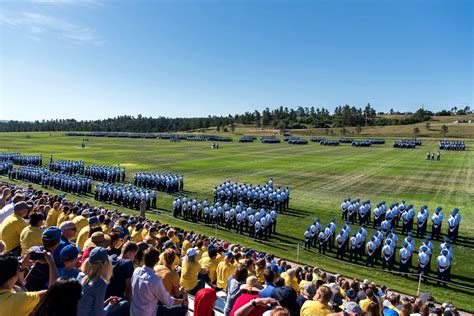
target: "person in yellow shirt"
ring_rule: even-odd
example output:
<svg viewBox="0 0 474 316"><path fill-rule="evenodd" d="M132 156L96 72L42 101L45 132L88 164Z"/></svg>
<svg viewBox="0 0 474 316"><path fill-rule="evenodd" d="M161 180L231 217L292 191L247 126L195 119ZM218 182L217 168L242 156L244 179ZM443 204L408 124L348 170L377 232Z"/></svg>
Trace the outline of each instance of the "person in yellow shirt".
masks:
<svg viewBox="0 0 474 316"><path fill-rule="evenodd" d="M175 231L172 229L170 229L167 234L168 237L175 245L177 247L179 246L180 240L178 236L176 236Z"/></svg>
<svg viewBox="0 0 474 316"><path fill-rule="evenodd" d="M91 217L92 213L89 209L86 209L82 211L81 215L79 215L73 218L72 221L76 226L77 231L78 233L85 227L89 225L88 218ZM77 235L74 237L77 238Z"/></svg>
<svg viewBox="0 0 474 316"><path fill-rule="evenodd" d="M195 248L191 248L186 252L186 256L183 260L181 273L180 284L187 292L189 294L194 295L201 289L205 287L205 283L204 278L199 278L200 275L207 275L207 271L201 268L200 264L197 260L197 252Z"/></svg>
<svg viewBox="0 0 474 316"><path fill-rule="evenodd" d="M233 265L234 258L233 254L229 250L224 256L224 261L218 264L217 268L216 269L217 280L216 285L216 291L220 290L224 290L225 291L227 286L227 282L230 276L234 274L235 268L234 263Z"/></svg>
<svg viewBox="0 0 474 316"><path fill-rule="evenodd" d="M84 249L84 245L86 241L90 236L90 230L94 228L99 226L99 219L95 216L91 216L93 217L88 218L88 225L82 228L78 234L77 235L76 245L82 250Z"/></svg>
<svg viewBox="0 0 474 316"><path fill-rule="evenodd" d="M21 255L25 255L30 248L34 246L43 246L42 238L42 234L43 230L40 228L43 224L44 218L43 214L39 213L31 213L29 216L29 225L23 229L20 235Z"/></svg>
<svg viewBox="0 0 474 316"><path fill-rule="evenodd" d="M21 266L16 256L12 254L2 254L0 258L0 315L13 315L30 315L39 303L42 297L46 295L46 290L35 292L15 292L13 289L19 278L22 277ZM50 289L58 277L57 269L51 253L44 251L45 255L45 259L48 265L49 278L48 282Z"/></svg>
<svg viewBox="0 0 474 316"><path fill-rule="evenodd" d="M68 206L64 206L62 209L62 212L59 214L56 225L55 226L59 227L62 223L66 221L70 221L69 217L70 213L70 209Z"/></svg>
<svg viewBox="0 0 474 316"><path fill-rule="evenodd" d="M332 313L332 311L328 304L329 304L333 294L331 290L328 286L321 286L317 291L315 297L311 300L306 300L302 306L300 313L300 316L324 316Z"/></svg>
<svg viewBox="0 0 474 316"><path fill-rule="evenodd" d="M296 276L296 270L294 269L290 269L285 272L287 273L283 273L282 276L283 277L285 281L285 285L292 287L296 292L298 295L300 291L300 290L298 282Z"/></svg>
<svg viewBox="0 0 474 316"><path fill-rule="evenodd" d="M13 252L18 255L21 253L20 237L22 230L28 225L23 218L28 213L29 206L26 202L22 201L15 204L14 207L14 213L10 215L5 219L1 225L0 230L0 238L5 244L5 252Z"/></svg>
<svg viewBox="0 0 474 316"><path fill-rule="evenodd" d="M168 249L172 249L176 252L176 248L174 244L171 240L167 240L163 245L162 248L163 252L160 255L158 264L161 265L166 265L165 251ZM176 254L175 257L171 265L171 268L174 270L172 271L176 270L176 268L180 263L179 257Z"/></svg>
<svg viewBox="0 0 474 316"><path fill-rule="evenodd" d="M192 241L191 243L192 236L190 235L188 235L183 242L182 247L182 253L186 253L188 249L192 248Z"/></svg>
<svg viewBox="0 0 474 316"><path fill-rule="evenodd" d="M216 258L218 250L214 246L210 246L208 250L208 256L202 258L199 262L201 266L201 268L206 270L208 273L209 279L212 284L215 284L217 279L216 269L217 269L218 262Z"/></svg>
<svg viewBox="0 0 474 316"><path fill-rule="evenodd" d="M136 243L141 242L143 239L142 232L143 228L143 224L139 223L135 226L135 227L131 233L132 242L133 241Z"/></svg>
<svg viewBox="0 0 474 316"><path fill-rule="evenodd" d="M359 303L360 306L363 312L368 312L369 305L373 302L374 302L374 294L372 289L368 289L365 291L366 297L366 299L361 300Z"/></svg>
<svg viewBox="0 0 474 316"><path fill-rule="evenodd" d="M261 284L265 284L265 278L263 272L266 267L266 264L265 259L261 258L262 259L258 259L256 263L255 272L257 278L260 283Z"/></svg>
<svg viewBox="0 0 474 316"><path fill-rule="evenodd" d="M147 235L144 237L143 241L152 246L156 248L158 245L158 238L156 237L158 232L158 231L157 227L151 227L148 231Z"/></svg>
<svg viewBox="0 0 474 316"><path fill-rule="evenodd" d="M59 215L61 214L60 207L59 209L60 205L59 202L55 202L53 205L53 209L52 207L48 212L46 219L46 226L48 227L52 226L56 226L58 221Z"/></svg>

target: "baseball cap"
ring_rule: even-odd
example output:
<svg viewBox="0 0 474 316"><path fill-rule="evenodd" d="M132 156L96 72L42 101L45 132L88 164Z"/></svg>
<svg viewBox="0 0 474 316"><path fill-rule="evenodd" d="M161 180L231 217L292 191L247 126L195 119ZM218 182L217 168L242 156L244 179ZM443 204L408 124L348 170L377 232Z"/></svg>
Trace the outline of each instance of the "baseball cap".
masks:
<svg viewBox="0 0 474 316"><path fill-rule="evenodd" d="M49 227L42 233L42 239L48 241L56 240L61 238L62 234L61 230L57 227L53 226Z"/></svg>
<svg viewBox="0 0 474 316"><path fill-rule="evenodd" d="M191 248L187 250L186 254L189 258L190 257L197 255L197 251L193 248Z"/></svg>
<svg viewBox="0 0 474 316"><path fill-rule="evenodd" d="M176 247L172 241L170 240L168 240L163 244L162 249L164 250L169 248L176 249Z"/></svg>
<svg viewBox="0 0 474 316"><path fill-rule="evenodd" d="M352 302L344 302L343 305L342 304L344 310L349 313L355 313L359 315L363 314L362 313L362 310L360 306L356 302L350 301Z"/></svg>
<svg viewBox="0 0 474 316"><path fill-rule="evenodd" d="M69 261L67 260L71 260L77 257L80 251L81 250L77 247L71 244L66 246L60 251L60 257L64 260Z"/></svg>
<svg viewBox="0 0 474 316"><path fill-rule="evenodd" d="M105 262L109 260L109 257L107 252L105 248L101 247L96 247L92 249L89 256L89 262L93 264L96 263L101 262Z"/></svg>
<svg viewBox="0 0 474 316"><path fill-rule="evenodd" d="M229 252L226 252L224 256L227 257L232 257L230 258L234 257L233 253L231 251L227 251Z"/></svg>
<svg viewBox="0 0 474 316"><path fill-rule="evenodd" d="M29 207L29 206L26 202L22 201L17 203L14 206L14 211L18 211L24 209L28 209Z"/></svg>
<svg viewBox="0 0 474 316"><path fill-rule="evenodd" d="M90 224L94 224L99 223L99 221L98 217L94 216L93 216L89 218L88 221Z"/></svg>
<svg viewBox="0 0 474 316"><path fill-rule="evenodd" d="M85 216L83 215L92 215L92 212L88 209L84 209L81 214L81 215Z"/></svg>

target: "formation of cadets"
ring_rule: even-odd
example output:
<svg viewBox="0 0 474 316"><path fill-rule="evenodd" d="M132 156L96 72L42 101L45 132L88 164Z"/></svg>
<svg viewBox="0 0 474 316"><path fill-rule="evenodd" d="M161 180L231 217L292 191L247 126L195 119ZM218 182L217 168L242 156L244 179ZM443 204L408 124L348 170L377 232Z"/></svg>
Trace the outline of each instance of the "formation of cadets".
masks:
<svg viewBox="0 0 474 316"><path fill-rule="evenodd" d="M306 139L294 138L290 138L288 139L287 140L288 144L296 144L301 145L308 144L308 141Z"/></svg>
<svg viewBox="0 0 474 316"><path fill-rule="evenodd" d="M136 186L143 187L148 189L152 189L165 192L169 194L184 190L184 179L183 175L180 175L168 173L164 174L149 172L141 172L134 175L134 185Z"/></svg>
<svg viewBox="0 0 474 316"><path fill-rule="evenodd" d="M257 138L254 136L242 136L241 138L240 136L239 142L254 142Z"/></svg>
<svg viewBox="0 0 474 316"><path fill-rule="evenodd" d="M119 182L125 180L126 172L124 167L121 168L120 165L114 166L92 165L84 165L84 161L64 160L53 160L51 155L49 166L49 169L54 172L69 174L79 174L96 180L108 182Z"/></svg>
<svg viewBox="0 0 474 316"><path fill-rule="evenodd" d="M396 148L407 148L414 149L417 147L415 146L420 146L422 145L422 141L414 139L402 139L398 141L394 141L393 147Z"/></svg>
<svg viewBox="0 0 474 316"><path fill-rule="evenodd" d="M58 190L70 193L86 195L87 193L91 193L92 183L91 179L77 175L62 174L58 173L54 174L49 173L44 175L41 182L41 185L46 188L52 187Z"/></svg>
<svg viewBox="0 0 474 316"><path fill-rule="evenodd" d="M257 208L274 209L281 212L289 208L290 191L287 186L284 190L280 187L274 190L273 183L273 177L264 185L259 185L255 186L251 184L245 184L247 183L240 184L227 181L214 188L213 192L214 198L214 203L218 201L222 203L226 201L236 204L240 201L247 206L252 205Z"/></svg>
<svg viewBox="0 0 474 316"><path fill-rule="evenodd" d="M439 149L442 150L465 150L465 145L464 141L456 141L440 140L439 143Z"/></svg>
<svg viewBox="0 0 474 316"><path fill-rule="evenodd" d="M275 137L261 137L260 139L262 143L281 143L281 140Z"/></svg>
<svg viewBox="0 0 474 316"><path fill-rule="evenodd" d="M150 190L134 186L130 182L128 185L122 184L113 184L107 182L103 183L96 183L94 187L94 199L106 203L115 203L132 209L136 209L141 211L144 209L156 208L157 196L157 192L154 190Z"/></svg>
<svg viewBox="0 0 474 316"><path fill-rule="evenodd" d="M23 166L16 169L11 169L8 173L9 179L14 180L19 180L26 181L38 184L42 182L43 177L51 174L47 168L32 166Z"/></svg>
<svg viewBox="0 0 474 316"><path fill-rule="evenodd" d="M427 276L431 271L431 264L434 251L434 247L430 235L426 235L418 251L418 254L415 253L415 241L413 237L412 232L408 232L401 246L398 250L397 245L399 238L394 227L387 231L380 228L369 239L365 224L362 224L360 228L353 232L347 221L336 236L336 224L334 219L325 226L322 226L318 217L310 227L309 225L304 233L304 246L305 250L309 250L313 247L318 248L319 253L326 254L327 250L336 252L336 258L341 259L347 258L350 262L360 262L372 267L380 262L383 269L394 270L394 266L398 252L399 271L403 274L410 273L410 269L414 266L417 273L423 274L425 282ZM453 258L453 250L450 241L452 239L449 235L444 237L444 241L440 246L440 250L439 254L435 259L437 270L438 283L442 283L450 280L451 266ZM452 213L453 222L458 211ZM417 263L413 264L413 256L417 257Z"/></svg>
<svg viewBox="0 0 474 316"><path fill-rule="evenodd" d="M12 162L13 160L14 164L26 166L42 166L42 155L35 155L31 156L25 155L13 155L12 158Z"/></svg>
<svg viewBox="0 0 474 316"><path fill-rule="evenodd" d="M328 139L323 139L319 141L320 145L329 146L338 146L340 144L339 140L333 139L334 140Z"/></svg>
<svg viewBox="0 0 474 316"><path fill-rule="evenodd" d="M239 234L248 234L249 237L260 240L271 238L272 233L275 233L276 229L278 215L276 209L253 208L251 203L247 208L242 200L237 201L233 207L231 201L227 200L223 202L217 201L210 203L206 197L203 201L193 198L189 198L185 195L182 197L178 195L173 202L173 216L176 217L180 216L185 220L212 225L218 225L223 227L227 230L234 230Z"/></svg>
<svg viewBox="0 0 474 316"><path fill-rule="evenodd" d="M427 155L427 160L435 160L435 153L433 152L428 152ZM439 161L440 161L440 154L439 150L436 154L436 160Z"/></svg>
<svg viewBox="0 0 474 316"><path fill-rule="evenodd" d="M5 175L9 173L9 171L13 169L13 163L10 161L3 161L5 162L0 161L0 175Z"/></svg>

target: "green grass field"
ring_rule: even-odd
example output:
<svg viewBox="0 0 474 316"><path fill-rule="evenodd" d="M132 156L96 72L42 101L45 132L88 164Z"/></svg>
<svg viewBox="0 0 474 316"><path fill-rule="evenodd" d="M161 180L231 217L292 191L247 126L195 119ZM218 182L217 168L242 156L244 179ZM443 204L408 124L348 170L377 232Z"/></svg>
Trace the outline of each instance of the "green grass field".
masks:
<svg viewBox="0 0 474 316"><path fill-rule="evenodd" d="M460 208L463 217L460 230L460 241L454 245L454 260L452 268L452 281L474 288L474 266L471 259L474 254L474 211L472 207L474 199L474 140L466 141L468 149L462 152L442 151L442 161L426 161L426 152L437 150L437 140L423 139L424 145L416 149L393 149L389 138L386 145L375 145L370 148L355 148L346 143L336 147L327 147L312 143L305 145L246 143L221 143L221 150L210 150L211 142L187 142L171 143L165 140L89 138L86 149L80 146L82 137L65 137L60 133L4 133L0 135L0 151L18 151L25 154L42 154L46 162L51 154L56 159L83 159L87 163L111 165L118 163L127 167L128 176L143 170L184 174L186 191L192 196L212 198L212 188L226 180L255 183L263 183L273 176L275 185L289 186L291 191L290 210L279 217L276 235L271 242L290 244L302 243L303 232L315 217L320 217L323 225L335 216L338 220L338 231L341 226L340 213L340 203L347 197L370 199L373 204L384 199L388 203L404 199L418 210L422 204L427 204L432 213L437 206L442 206L445 214L443 232L447 230L446 218L454 207ZM417 279L400 277L390 273L369 269L361 265L353 265L305 251L300 247L299 261L348 276L371 280L409 294L417 294ZM297 247L275 244L258 243L233 233L189 223L170 217L172 197L160 193L158 204L164 211L157 217L160 221L227 239L232 242L237 242L293 260L297 257ZM421 291L430 291L437 300L442 302L450 300L458 307L474 313L470 290L452 287L442 288L427 284L421 286ZM435 243L435 257L439 251L439 244ZM416 240L415 249L419 249L420 241Z"/></svg>

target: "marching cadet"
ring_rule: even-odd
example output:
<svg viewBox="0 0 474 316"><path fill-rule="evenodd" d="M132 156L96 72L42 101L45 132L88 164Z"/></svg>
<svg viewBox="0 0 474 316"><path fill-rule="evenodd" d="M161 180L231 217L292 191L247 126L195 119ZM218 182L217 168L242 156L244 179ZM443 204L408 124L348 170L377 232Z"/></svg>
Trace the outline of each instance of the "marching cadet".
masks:
<svg viewBox="0 0 474 316"><path fill-rule="evenodd" d="M384 218L383 208L380 202L374 210L374 216L373 227L374 229L380 225Z"/></svg>
<svg viewBox="0 0 474 316"><path fill-rule="evenodd" d="M376 247L374 261L376 265L378 260L380 257L381 259L382 245L384 237L384 233L380 230L379 230L374 234L375 240L373 241Z"/></svg>
<svg viewBox="0 0 474 316"><path fill-rule="evenodd" d="M417 216L417 237L421 237L425 235L426 233L427 224L429 215L429 211L427 209L426 205L423 205L420 209L420 210Z"/></svg>
<svg viewBox="0 0 474 316"><path fill-rule="evenodd" d="M394 253L394 249L391 244L392 244L392 240L388 239L386 239L385 244L382 249L383 260L382 263L382 269L384 269L388 267L389 270L393 270Z"/></svg>
<svg viewBox="0 0 474 316"><path fill-rule="evenodd" d="M218 224L219 218L219 213L217 208L215 206L212 210L212 224Z"/></svg>
<svg viewBox="0 0 474 316"><path fill-rule="evenodd" d="M314 223L315 224L311 225L311 235L313 246L314 247L316 248L317 241L320 228L321 228L320 220L321 219L317 218Z"/></svg>
<svg viewBox="0 0 474 316"><path fill-rule="evenodd" d="M367 257L366 266L369 266L374 267L374 263L376 259L376 248L377 250L376 239L378 239L374 236L372 236L370 240L367 244L366 246L367 250Z"/></svg>
<svg viewBox="0 0 474 316"><path fill-rule="evenodd" d="M347 241L347 238L344 232L344 230L341 230L339 234L338 234L336 238L337 246L337 254L336 258L340 258L342 259L344 258L347 246L346 239Z"/></svg>
<svg viewBox="0 0 474 316"><path fill-rule="evenodd" d="M441 229L443 218L442 208L440 207L438 207L432 217L432 239L434 239L439 240Z"/></svg>
<svg viewBox="0 0 474 316"><path fill-rule="evenodd" d="M271 231L272 229L273 233L276 233L276 229L277 219L278 216L276 210L272 210L270 213L271 220L271 224L270 229Z"/></svg>
<svg viewBox="0 0 474 316"><path fill-rule="evenodd" d="M357 262L358 257L357 250L357 237L356 239L357 232L355 232L349 241L350 247L350 255L349 260L351 263L354 257L356 264Z"/></svg>
<svg viewBox="0 0 474 316"><path fill-rule="evenodd" d="M318 238L319 240L319 250L318 248L319 253L321 253L325 254L326 252L326 248L328 236L326 235L324 231L321 231L319 234ZM326 229L328 229L327 227Z"/></svg>
<svg viewBox="0 0 474 316"><path fill-rule="evenodd" d="M210 211L209 207L205 206L207 207L204 207L204 222L205 224L209 224L210 222Z"/></svg>
<svg viewBox="0 0 474 316"><path fill-rule="evenodd" d="M254 236L255 232L255 228L254 226L256 222L255 216L253 215L249 215L248 219L249 223L249 236L252 237Z"/></svg>
<svg viewBox="0 0 474 316"><path fill-rule="evenodd" d="M306 249L310 250L311 248L311 239L312 237L311 228L312 227L308 226L306 231L304 233L304 247L305 251Z"/></svg>
<svg viewBox="0 0 474 316"><path fill-rule="evenodd" d="M418 274L423 274L424 278L424 282L426 282L426 277L430 271L430 255L428 254L429 250L429 249L426 245L422 245L419 250L418 255Z"/></svg>
<svg viewBox="0 0 474 316"><path fill-rule="evenodd" d="M261 220L260 218L261 230L261 234L260 232L261 238L259 239L265 238L263 239L268 239L268 222L267 224L266 216L262 216Z"/></svg>
<svg viewBox="0 0 474 316"><path fill-rule="evenodd" d="M345 221L347 221L348 217L348 207L350 204L350 198L346 199L345 199L343 203L341 205L341 219Z"/></svg>
<svg viewBox="0 0 474 316"><path fill-rule="evenodd" d="M448 233L447 235L449 239L453 241L453 243L455 243L457 239L458 235L459 227L461 220L461 216L459 213L459 209L455 208L448 219Z"/></svg>
<svg viewBox="0 0 474 316"><path fill-rule="evenodd" d="M244 234L243 233L243 225L242 214L240 213L239 212L236 216L236 229L237 227L236 233Z"/></svg>
<svg viewBox="0 0 474 316"><path fill-rule="evenodd" d="M441 249L441 254L438 256L436 261L438 266L437 272L438 276L438 280L437 283L439 286L442 282L445 286L446 284L447 283L441 281L449 281L450 277L449 272L451 264L451 262L448 256L448 252L449 253L447 249L443 249L442 251Z"/></svg>
<svg viewBox="0 0 474 316"><path fill-rule="evenodd" d="M434 160L434 152L432 152L431 155L431 160Z"/></svg>
<svg viewBox="0 0 474 316"><path fill-rule="evenodd" d="M400 272L404 272L408 273L409 271L410 264L411 260L411 256L412 254L410 250L409 244L408 242L404 242L404 246L399 250L400 260ZM405 273L404 276L407 276Z"/></svg>
<svg viewBox="0 0 474 316"><path fill-rule="evenodd" d="M156 209L157 193L155 190L152 190L151 195L152 204L151 207L155 209Z"/></svg>
<svg viewBox="0 0 474 316"><path fill-rule="evenodd" d="M437 161L440 161L440 151L437 151Z"/></svg>
<svg viewBox="0 0 474 316"><path fill-rule="evenodd" d="M197 209L197 205L195 204L194 203L191 207L192 221L195 223L197 223L197 214L198 216L197 212L198 211Z"/></svg>
<svg viewBox="0 0 474 316"><path fill-rule="evenodd" d="M427 160L430 160L431 152L428 152L427 155Z"/></svg>
<svg viewBox="0 0 474 316"><path fill-rule="evenodd" d="M331 230L331 225L329 224L327 224L326 228L324 230L325 239L324 250L326 250L326 247L329 242L329 249L332 250L331 242L330 241L332 233ZM321 240L320 241L321 243Z"/></svg>
<svg viewBox="0 0 474 316"><path fill-rule="evenodd" d="M230 211L226 211L224 214L225 222L225 228L226 230L230 230L231 228L231 224Z"/></svg>
<svg viewBox="0 0 474 316"><path fill-rule="evenodd" d="M261 224L259 220L256 220L255 224L254 225L254 231L255 229L254 236L254 240L257 239L261 240L262 239Z"/></svg>
<svg viewBox="0 0 474 316"><path fill-rule="evenodd" d="M335 245L336 231L337 226L336 224L336 220L333 218L329 224L330 232L331 235L330 236L329 243L330 241L330 247L331 251L333 249Z"/></svg>
<svg viewBox="0 0 474 316"><path fill-rule="evenodd" d="M365 238L362 230L360 228L356 234L356 255L360 257L361 260L363 260L364 248Z"/></svg>
<svg viewBox="0 0 474 316"><path fill-rule="evenodd" d="M349 217L349 221L352 223L350 224L355 224L357 211L355 202L354 204L349 205L348 209Z"/></svg>

